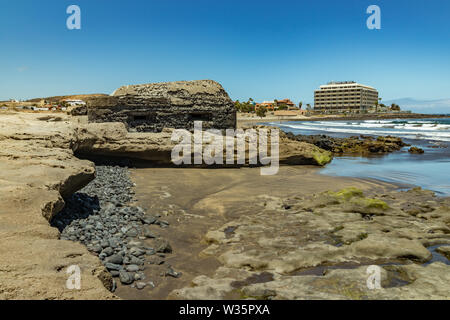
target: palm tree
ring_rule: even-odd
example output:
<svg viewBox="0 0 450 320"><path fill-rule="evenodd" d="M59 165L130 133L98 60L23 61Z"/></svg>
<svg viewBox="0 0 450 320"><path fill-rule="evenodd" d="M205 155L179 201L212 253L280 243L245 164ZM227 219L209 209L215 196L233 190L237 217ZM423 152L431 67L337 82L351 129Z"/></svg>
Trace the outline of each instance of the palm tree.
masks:
<svg viewBox="0 0 450 320"><path fill-rule="evenodd" d="M378 113L378 107L379 103L381 103L382 98L378 98L378 99L375 104L376 106L376 113Z"/></svg>
<svg viewBox="0 0 450 320"><path fill-rule="evenodd" d="M259 106L256 110L256 114L261 118L265 117L267 112L267 111L266 107L262 106Z"/></svg>

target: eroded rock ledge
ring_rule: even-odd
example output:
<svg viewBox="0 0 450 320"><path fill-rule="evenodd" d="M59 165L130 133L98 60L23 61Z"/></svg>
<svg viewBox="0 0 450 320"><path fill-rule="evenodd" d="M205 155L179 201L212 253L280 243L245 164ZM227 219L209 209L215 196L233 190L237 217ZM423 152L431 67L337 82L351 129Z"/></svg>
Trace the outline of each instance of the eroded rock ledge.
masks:
<svg viewBox="0 0 450 320"><path fill-rule="evenodd" d="M81 245L74 242L59 240L58 229L50 227L49 220L65 206L62 196L66 196L79 189L95 177L94 165L88 161L80 160L74 156L71 148L75 140L71 128L71 124L67 121L52 122L40 121L36 114L2 114L0 119L0 170L1 174L0 185L0 236L2 244L0 248L0 299L111 299L116 298L106 289L112 281L97 258L93 256ZM67 268L72 265L78 265L81 270L81 290L67 290L66 283L68 277Z"/></svg>

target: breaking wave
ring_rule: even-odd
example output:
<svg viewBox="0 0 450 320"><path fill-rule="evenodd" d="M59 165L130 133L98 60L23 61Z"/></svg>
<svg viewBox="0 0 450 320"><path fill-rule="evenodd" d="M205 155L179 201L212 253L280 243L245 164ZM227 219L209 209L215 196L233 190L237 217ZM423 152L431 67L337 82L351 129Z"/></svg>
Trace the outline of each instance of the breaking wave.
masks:
<svg viewBox="0 0 450 320"><path fill-rule="evenodd" d="M450 142L450 119L409 120L401 119L396 119L392 120L376 120L354 121L311 121L283 123L270 123L281 127L293 129L295 131L312 131L312 133L330 133L362 135L390 135L404 138L443 141Z"/></svg>

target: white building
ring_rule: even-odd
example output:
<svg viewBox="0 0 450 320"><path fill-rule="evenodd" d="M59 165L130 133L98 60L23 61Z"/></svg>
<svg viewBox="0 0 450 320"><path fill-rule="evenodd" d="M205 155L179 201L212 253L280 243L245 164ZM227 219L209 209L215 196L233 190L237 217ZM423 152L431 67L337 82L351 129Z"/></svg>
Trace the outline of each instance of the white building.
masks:
<svg viewBox="0 0 450 320"><path fill-rule="evenodd" d="M365 111L374 106L375 106L378 101L378 91L372 87L351 81L346 81L342 82L331 82L326 85L321 85L319 90L315 90L314 101L314 109L318 111L337 112L341 112L350 111L355 112Z"/></svg>
<svg viewBox="0 0 450 320"><path fill-rule="evenodd" d="M69 106L79 106L86 105L86 104L83 100L69 99L67 99L62 101L65 101L68 105Z"/></svg>

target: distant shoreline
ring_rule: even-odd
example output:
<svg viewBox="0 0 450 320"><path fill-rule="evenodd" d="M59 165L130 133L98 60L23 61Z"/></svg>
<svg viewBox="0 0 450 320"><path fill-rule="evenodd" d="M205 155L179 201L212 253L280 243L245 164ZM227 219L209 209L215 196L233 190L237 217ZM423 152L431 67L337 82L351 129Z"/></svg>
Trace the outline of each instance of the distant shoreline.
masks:
<svg viewBox="0 0 450 320"><path fill-rule="evenodd" d="M337 116L325 117L314 117L314 119L310 119L311 121L324 120L324 119L329 120L343 120L341 119L350 120L366 120L389 119L406 119L429 118L450 118L450 115L438 114L440 115L426 114L417 114L414 113L410 114L381 114L373 115L365 114L367 115L349 116L345 116L341 117Z"/></svg>
<svg viewBox="0 0 450 320"><path fill-rule="evenodd" d="M238 117L238 124L252 123L274 121L280 122L301 121L321 121L364 120L374 120L397 119L419 119L442 118L450 118L450 115L446 114L423 114L411 113L409 114L403 113L399 114L369 114L350 116L338 116L334 115L326 116L312 116L308 117L304 116L298 117L280 117L272 116L261 118L252 118Z"/></svg>

